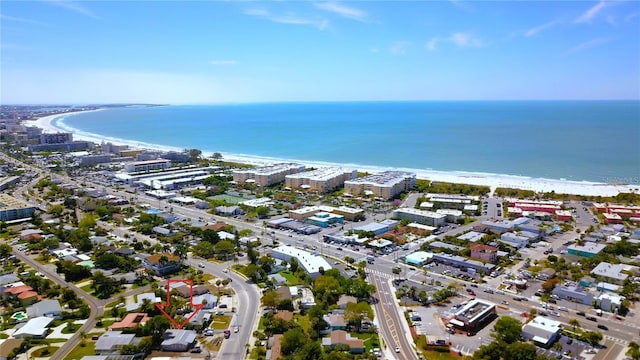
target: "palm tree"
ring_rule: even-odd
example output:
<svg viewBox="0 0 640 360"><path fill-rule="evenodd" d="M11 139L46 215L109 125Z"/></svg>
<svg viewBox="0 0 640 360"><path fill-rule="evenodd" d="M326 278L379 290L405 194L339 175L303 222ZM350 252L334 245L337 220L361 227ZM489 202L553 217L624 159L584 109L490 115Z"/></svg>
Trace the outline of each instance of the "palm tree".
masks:
<svg viewBox="0 0 640 360"><path fill-rule="evenodd" d="M568 324L573 326L573 329L574 333L576 331L576 327L580 327L580 325L577 319L573 318L568 321Z"/></svg>
<svg viewBox="0 0 640 360"><path fill-rule="evenodd" d="M628 345L628 350L626 353L627 357L628 356L633 360L640 360L640 345L633 341Z"/></svg>

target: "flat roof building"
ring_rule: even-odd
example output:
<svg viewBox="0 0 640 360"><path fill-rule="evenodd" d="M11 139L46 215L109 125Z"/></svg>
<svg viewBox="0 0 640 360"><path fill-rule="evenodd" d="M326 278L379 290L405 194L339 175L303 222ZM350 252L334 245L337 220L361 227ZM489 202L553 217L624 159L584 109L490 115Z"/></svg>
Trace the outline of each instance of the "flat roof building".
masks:
<svg viewBox="0 0 640 360"><path fill-rule="evenodd" d="M583 288L578 285L572 286L557 286L552 290L552 294L553 294L564 300L573 301L586 305L592 305L593 298L594 298L593 294L584 291Z"/></svg>
<svg viewBox="0 0 640 360"><path fill-rule="evenodd" d="M4 193L0 193L0 221L9 221L29 218L33 215L35 211L35 207L31 206L24 202L18 199Z"/></svg>
<svg viewBox="0 0 640 360"><path fill-rule="evenodd" d="M522 337L527 340L531 340L535 343L547 348L555 341L559 338L562 328L562 323L558 321L541 316L537 316L522 327Z"/></svg>
<svg viewBox="0 0 640 360"><path fill-rule="evenodd" d="M440 226L446 221L447 215L435 212L422 210L413 208L400 208L393 211L392 217L395 219L406 219L410 221L428 225L433 226Z"/></svg>
<svg viewBox="0 0 640 360"><path fill-rule="evenodd" d="M247 182L253 182L259 186L268 186L279 183L284 182L287 175L299 173L305 170L305 165L294 163L280 163L278 164L258 167L250 169L239 169L233 171L233 179L236 183L241 184Z"/></svg>
<svg viewBox="0 0 640 360"><path fill-rule="evenodd" d="M449 322L456 327L471 332L475 332L487 324L495 318L496 314L496 308L495 304L484 300L474 299L467 304L455 313L454 318Z"/></svg>
<svg viewBox="0 0 640 360"><path fill-rule="evenodd" d="M607 262L601 262L591 271L591 275L597 278L603 278L614 283L618 284L622 284L628 278L627 274L623 273L624 268L624 264L611 264Z"/></svg>
<svg viewBox="0 0 640 360"><path fill-rule="evenodd" d="M331 266L322 256L313 254L296 248L292 246L285 245L274 248L271 251L272 256L277 259L289 261L291 258L295 258L308 274L314 279L320 275L320 271L321 267L325 271L331 269Z"/></svg>
<svg viewBox="0 0 640 360"><path fill-rule="evenodd" d="M293 190L298 189L323 193L336 189L343 186L345 181L352 180L357 178L357 170L335 167L330 168L324 168L293 174L285 175L285 186Z"/></svg>
<svg viewBox="0 0 640 360"><path fill-rule="evenodd" d="M421 251L417 251L406 256L405 258L405 262L412 265L419 266L423 266L428 263L430 262L433 257L434 254L429 252Z"/></svg>
<svg viewBox="0 0 640 360"><path fill-rule="evenodd" d="M163 170L167 169L171 167L171 161L164 159L157 159L153 160L141 161L132 162L125 164L124 169L127 173L142 172L147 172L155 170Z"/></svg>
<svg viewBox="0 0 640 360"><path fill-rule="evenodd" d="M387 200L393 198L402 192L409 190L415 185L416 179L416 174L414 173L399 171L387 171L384 172L346 181L344 183L345 194L353 196L365 196L369 194L375 197Z"/></svg>
<svg viewBox="0 0 640 360"><path fill-rule="evenodd" d="M597 257L600 252L606 247L606 244L591 243L587 243L584 245L577 245L575 244L568 246L568 254L575 255L584 257L593 258Z"/></svg>

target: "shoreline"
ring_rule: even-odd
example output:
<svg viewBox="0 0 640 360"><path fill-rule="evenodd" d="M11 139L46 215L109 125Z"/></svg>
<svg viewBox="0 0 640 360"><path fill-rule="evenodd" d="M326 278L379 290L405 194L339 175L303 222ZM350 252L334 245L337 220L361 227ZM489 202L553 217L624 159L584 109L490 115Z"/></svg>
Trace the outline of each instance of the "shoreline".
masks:
<svg viewBox="0 0 640 360"><path fill-rule="evenodd" d="M555 193L592 196L614 196L622 192L640 192L640 185L633 184L629 185L600 183L596 182L538 178L523 176L478 172L429 170L398 167L387 167L367 165L336 163L290 159L284 159L244 154L235 154L219 152L226 161L258 165L265 165L280 162L294 162L301 163L309 167L345 167L367 172L379 172L389 170L409 171L416 174L417 179L454 183L489 186L492 191L499 187L512 188L542 192L548 192L555 191ZM97 109L71 113L51 115L39 118L35 120L24 121L24 125L40 127L45 132L71 132L76 140L90 141L99 144L103 142L111 142L117 144L127 145L133 148L168 151L181 151L185 149L129 140L106 137L81 131L77 129L56 124L55 120L60 117L77 115L86 112L100 111L104 109ZM202 151L203 156L210 157L214 152Z"/></svg>

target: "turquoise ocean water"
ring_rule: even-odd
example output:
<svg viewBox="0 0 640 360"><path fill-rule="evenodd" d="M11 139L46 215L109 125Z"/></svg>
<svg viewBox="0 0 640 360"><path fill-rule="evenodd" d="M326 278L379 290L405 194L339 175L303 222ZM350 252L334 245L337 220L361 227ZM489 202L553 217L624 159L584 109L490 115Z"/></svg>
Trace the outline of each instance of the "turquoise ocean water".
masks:
<svg viewBox="0 0 640 360"><path fill-rule="evenodd" d="M381 102L287 103L121 108L66 116L56 119L57 125L84 134L98 134L105 137L173 147L182 149L197 148L206 151L324 162L451 171L470 171L546 178L606 182L640 183L640 101L486 101L468 102L452 101L448 102Z"/></svg>

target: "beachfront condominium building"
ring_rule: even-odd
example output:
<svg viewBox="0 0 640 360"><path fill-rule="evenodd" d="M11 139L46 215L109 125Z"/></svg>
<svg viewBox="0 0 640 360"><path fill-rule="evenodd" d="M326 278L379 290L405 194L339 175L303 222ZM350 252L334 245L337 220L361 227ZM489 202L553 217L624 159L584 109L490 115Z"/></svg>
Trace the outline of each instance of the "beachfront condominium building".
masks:
<svg viewBox="0 0 640 360"><path fill-rule="evenodd" d="M10 221L20 219L30 218L35 212L35 208L22 201L10 196L6 194L0 194L0 221Z"/></svg>
<svg viewBox="0 0 640 360"><path fill-rule="evenodd" d="M127 173L146 172L161 170L165 170L171 167L171 161L166 159L157 159L153 160L141 161L132 162L125 164L124 169Z"/></svg>
<svg viewBox="0 0 640 360"><path fill-rule="evenodd" d="M237 184L250 183L254 183L259 186L268 186L279 183L284 182L287 175L299 173L305 171L305 165L294 163L281 163L273 165L264 166L248 169L239 169L233 171L233 179Z"/></svg>
<svg viewBox="0 0 640 360"><path fill-rule="evenodd" d="M410 190L415 185L416 179L416 174L408 172L398 171L388 171L359 178L345 181L344 186L344 191L345 195L358 196L371 196L387 200L393 198L404 191Z"/></svg>
<svg viewBox="0 0 640 360"><path fill-rule="evenodd" d="M285 175L285 185L293 190L298 189L302 189L308 191L312 191L320 193L324 193L343 186L345 181L352 180L357 178L357 172L355 169L337 168L322 168L289 175Z"/></svg>
<svg viewBox="0 0 640 360"><path fill-rule="evenodd" d="M71 133L66 133L61 132L57 133L44 133L40 135L40 144L58 144L69 143L73 141L73 137Z"/></svg>
<svg viewBox="0 0 640 360"><path fill-rule="evenodd" d="M412 222L433 226L439 226L445 223L447 215L434 212L411 208L400 208L393 211L392 218L401 220L406 219Z"/></svg>

